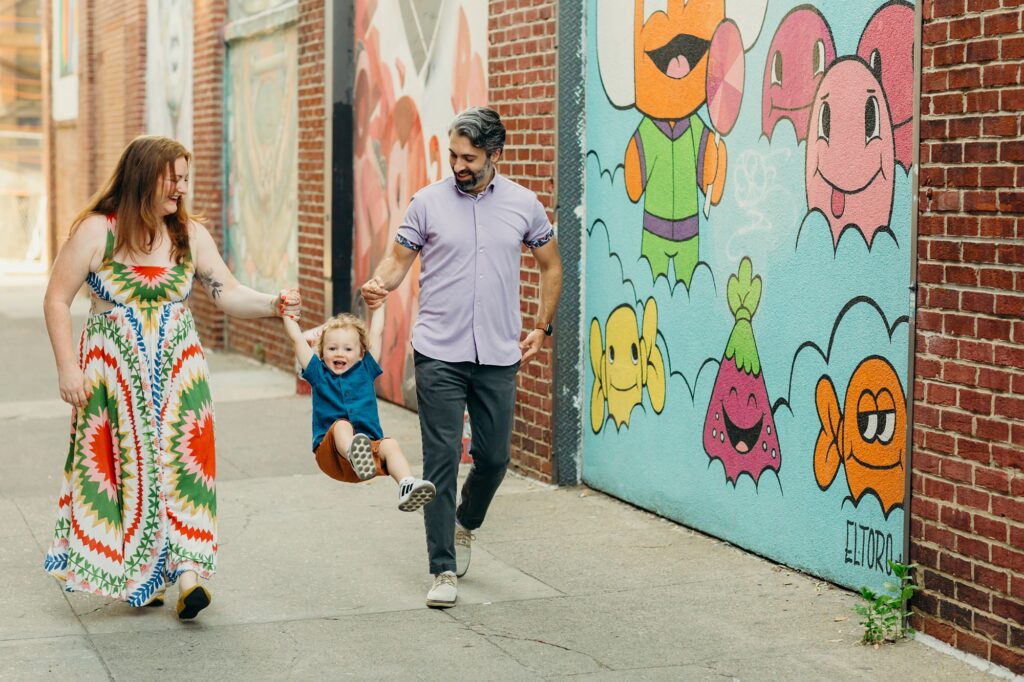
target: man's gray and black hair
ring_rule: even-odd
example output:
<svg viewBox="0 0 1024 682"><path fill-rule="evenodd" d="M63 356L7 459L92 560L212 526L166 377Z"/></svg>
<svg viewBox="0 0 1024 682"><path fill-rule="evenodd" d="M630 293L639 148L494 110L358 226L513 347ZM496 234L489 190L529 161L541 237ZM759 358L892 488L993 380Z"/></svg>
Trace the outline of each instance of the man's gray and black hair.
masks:
<svg viewBox="0 0 1024 682"><path fill-rule="evenodd" d="M497 112L487 107L474 107L465 110L456 116L449 129L449 134L456 133L467 137L473 146L484 149L488 156L503 149L506 137L506 130Z"/></svg>

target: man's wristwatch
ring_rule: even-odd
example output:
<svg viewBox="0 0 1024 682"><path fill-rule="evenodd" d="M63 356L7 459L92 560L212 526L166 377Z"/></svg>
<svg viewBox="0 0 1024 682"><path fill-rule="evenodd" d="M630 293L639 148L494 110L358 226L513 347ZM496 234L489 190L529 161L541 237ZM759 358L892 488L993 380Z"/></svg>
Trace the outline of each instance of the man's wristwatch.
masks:
<svg viewBox="0 0 1024 682"><path fill-rule="evenodd" d="M536 329L544 331L545 335L549 337L553 335L553 326L550 322L544 327L536 327Z"/></svg>

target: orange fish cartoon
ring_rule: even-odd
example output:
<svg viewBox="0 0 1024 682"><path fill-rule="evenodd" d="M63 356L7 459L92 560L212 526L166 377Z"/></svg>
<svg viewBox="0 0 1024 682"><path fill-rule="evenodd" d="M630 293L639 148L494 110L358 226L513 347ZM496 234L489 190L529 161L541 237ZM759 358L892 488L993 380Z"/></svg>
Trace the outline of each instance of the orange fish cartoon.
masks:
<svg viewBox="0 0 1024 682"><path fill-rule="evenodd" d="M884 357L872 356L861 362L850 378L842 411L831 378L823 375L816 385L816 405L821 425L814 452L813 464L817 485L825 491L835 480L840 464L844 467L848 486L855 506L866 492L874 495L880 501L885 517L896 507L903 507L906 470L905 440L907 431L907 418L904 392L896 371Z"/></svg>

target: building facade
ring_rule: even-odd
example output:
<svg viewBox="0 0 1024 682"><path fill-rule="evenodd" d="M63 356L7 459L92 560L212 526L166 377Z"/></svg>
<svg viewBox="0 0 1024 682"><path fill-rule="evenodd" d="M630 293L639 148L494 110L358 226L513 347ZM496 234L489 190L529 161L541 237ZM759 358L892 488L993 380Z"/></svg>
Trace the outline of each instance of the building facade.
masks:
<svg viewBox="0 0 1024 682"><path fill-rule="evenodd" d="M362 311L357 289L381 259L415 190L448 174L446 125L464 106L486 103L500 111L510 131L500 172L536 191L556 227L565 262L566 284L552 346L520 374L512 468L541 481L591 486L758 553L845 586L882 585L892 560L919 565L914 623L930 636L1014 671L1024 671L1024 282L1020 8L998 0L845 3L837 0L675 1L377 0L331 3L320 0L142 0L120 4L64 0L43 21L52 43L65 8L78 14L77 71L48 72L46 122L50 236L57 247L77 209L110 171L124 143L142 132L176 136L194 150L192 199L240 281L267 290L299 285L310 324L340 309ZM408 338L416 312L417 278L410 276L385 307L382 398L416 408ZM290 353L277 323L225 320L199 291L193 301L205 343L290 368ZM539 274L526 250L520 286L524 321L537 314Z"/></svg>

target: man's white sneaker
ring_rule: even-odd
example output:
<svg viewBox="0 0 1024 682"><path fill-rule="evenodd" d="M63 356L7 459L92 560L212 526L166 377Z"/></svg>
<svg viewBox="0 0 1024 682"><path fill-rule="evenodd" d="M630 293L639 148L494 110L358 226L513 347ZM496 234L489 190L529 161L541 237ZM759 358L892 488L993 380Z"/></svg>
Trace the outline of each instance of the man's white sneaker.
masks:
<svg viewBox="0 0 1024 682"><path fill-rule="evenodd" d="M422 480L414 480L402 486L400 490L400 498L398 507L399 511L410 512L416 511L434 499L436 492L435 487L430 481Z"/></svg>
<svg viewBox="0 0 1024 682"><path fill-rule="evenodd" d="M356 434L351 442L347 453L348 459L355 473L362 482L373 478L376 474L376 465L373 457L372 444L371 440L364 434Z"/></svg>
<svg viewBox="0 0 1024 682"><path fill-rule="evenodd" d="M457 577L452 571L446 571L434 576L434 582L426 597L426 606L433 608L448 608L455 605L457 598Z"/></svg>
<svg viewBox="0 0 1024 682"><path fill-rule="evenodd" d="M456 523L455 536L456 574L459 577L464 576L468 570L471 558L471 550L472 542L475 538L472 532Z"/></svg>

